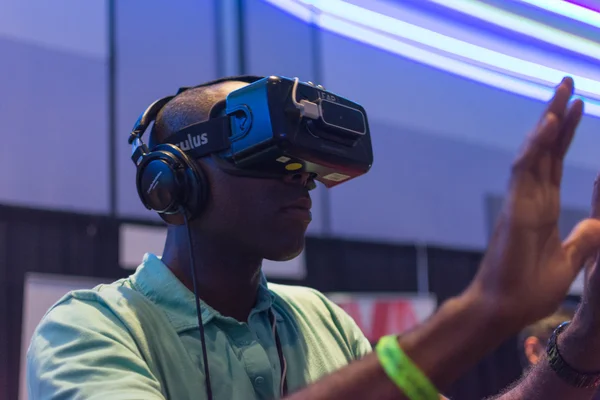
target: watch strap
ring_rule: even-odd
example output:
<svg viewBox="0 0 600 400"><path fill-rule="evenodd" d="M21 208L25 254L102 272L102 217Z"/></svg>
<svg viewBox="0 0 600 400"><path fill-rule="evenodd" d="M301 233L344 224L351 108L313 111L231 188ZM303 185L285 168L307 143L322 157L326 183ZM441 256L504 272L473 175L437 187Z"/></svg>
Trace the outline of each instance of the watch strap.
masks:
<svg viewBox="0 0 600 400"><path fill-rule="evenodd" d="M568 327L570 320L559 325L554 331L547 345L547 356L548 362L551 368L560 378L571 386L579 388L597 388L600 384L600 372L596 372L592 373L579 371L571 366L562 358L557 345L557 337Z"/></svg>

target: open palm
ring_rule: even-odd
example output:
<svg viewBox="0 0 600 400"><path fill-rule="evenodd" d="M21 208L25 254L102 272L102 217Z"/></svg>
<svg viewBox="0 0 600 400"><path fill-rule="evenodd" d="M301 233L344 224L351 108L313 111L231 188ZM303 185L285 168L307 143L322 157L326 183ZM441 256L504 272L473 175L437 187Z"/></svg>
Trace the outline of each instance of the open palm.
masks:
<svg viewBox="0 0 600 400"><path fill-rule="evenodd" d="M563 168L563 161L582 115L583 103L578 99L569 104L573 91L573 79L565 78L558 87L539 123L529 136L521 153L513 164L508 192L493 236L477 276L471 288L488 301L518 327L552 313L564 297L586 258L600 245L600 221L586 220L579 224L568 239L562 244L558 229L558 220L560 209L560 190Z"/></svg>

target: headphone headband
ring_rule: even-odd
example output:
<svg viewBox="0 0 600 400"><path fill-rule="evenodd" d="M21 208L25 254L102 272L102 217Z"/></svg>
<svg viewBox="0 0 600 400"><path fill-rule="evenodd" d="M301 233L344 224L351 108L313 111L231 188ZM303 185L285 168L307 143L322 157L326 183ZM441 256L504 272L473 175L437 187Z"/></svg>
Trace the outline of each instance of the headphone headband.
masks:
<svg viewBox="0 0 600 400"><path fill-rule="evenodd" d="M138 119L135 123L127 143L131 144L137 139L141 138L147 129L151 122L153 122L156 118L161 109L171 100L176 96L169 96L158 100L151 104Z"/></svg>

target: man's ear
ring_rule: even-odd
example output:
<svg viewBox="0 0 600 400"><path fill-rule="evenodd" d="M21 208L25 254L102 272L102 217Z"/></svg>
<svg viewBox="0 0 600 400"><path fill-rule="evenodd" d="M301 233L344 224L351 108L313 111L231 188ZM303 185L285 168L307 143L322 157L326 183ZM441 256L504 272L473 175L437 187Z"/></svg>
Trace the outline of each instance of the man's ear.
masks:
<svg viewBox="0 0 600 400"><path fill-rule="evenodd" d="M537 364L543 355L545 350L545 346L536 336L530 336L525 339L524 344L524 349L525 355L531 365Z"/></svg>

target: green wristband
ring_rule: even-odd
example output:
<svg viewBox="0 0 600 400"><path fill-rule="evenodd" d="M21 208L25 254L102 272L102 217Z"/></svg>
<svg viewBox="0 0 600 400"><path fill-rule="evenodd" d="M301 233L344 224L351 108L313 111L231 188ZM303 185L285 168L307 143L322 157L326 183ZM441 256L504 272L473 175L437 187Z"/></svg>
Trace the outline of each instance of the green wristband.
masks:
<svg viewBox="0 0 600 400"><path fill-rule="evenodd" d="M406 396L412 400L439 400L439 396L438 392L430 381L403 351L398 342L398 338L393 335L382 337L376 346L376 352L379 360L388 377L403 391Z"/></svg>

